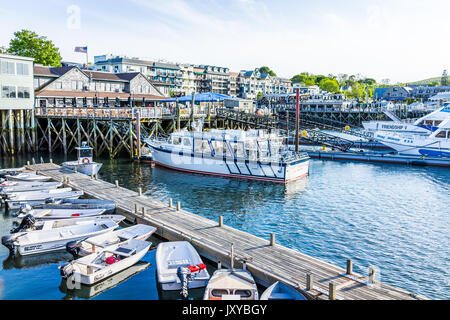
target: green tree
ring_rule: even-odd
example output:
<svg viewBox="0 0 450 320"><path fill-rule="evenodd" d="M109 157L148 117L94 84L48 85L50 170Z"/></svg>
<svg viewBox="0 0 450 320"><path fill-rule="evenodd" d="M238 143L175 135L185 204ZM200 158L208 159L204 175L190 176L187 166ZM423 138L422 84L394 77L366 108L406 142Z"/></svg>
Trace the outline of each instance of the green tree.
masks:
<svg viewBox="0 0 450 320"><path fill-rule="evenodd" d="M7 48L3 46L0 46L0 54L6 54L7 52Z"/></svg>
<svg viewBox="0 0 450 320"><path fill-rule="evenodd" d="M258 92L257 96L257 100L258 100L262 99L263 95L263 93L262 92Z"/></svg>
<svg viewBox="0 0 450 320"><path fill-rule="evenodd" d="M277 76L276 75L270 68L266 66L263 66L259 68L260 73L264 74L268 74L273 77Z"/></svg>
<svg viewBox="0 0 450 320"><path fill-rule="evenodd" d="M324 78L321 82L320 80L319 86L322 90L327 91L332 93L336 93L339 92L339 84L336 80L327 78Z"/></svg>
<svg viewBox="0 0 450 320"><path fill-rule="evenodd" d="M47 40L46 37L37 35L35 32L23 29L14 33L14 38L10 42L7 52L11 54L16 55L34 58L36 63L48 66L61 66L61 62L62 58L57 47L53 43L51 40Z"/></svg>

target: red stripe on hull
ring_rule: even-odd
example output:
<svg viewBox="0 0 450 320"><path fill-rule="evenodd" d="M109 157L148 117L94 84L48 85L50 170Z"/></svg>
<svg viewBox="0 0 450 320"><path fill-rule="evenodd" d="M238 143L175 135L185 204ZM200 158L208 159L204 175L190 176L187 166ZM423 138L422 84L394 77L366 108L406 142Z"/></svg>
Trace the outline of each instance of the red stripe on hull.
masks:
<svg viewBox="0 0 450 320"><path fill-rule="evenodd" d="M215 173L200 171L186 169L182 169L180 168L167 165L161 163L156 161L154 161L154 163L160 166L178 171L187 172L197 174L213 175L216 176L227 177L245 179L251 180L266 181L280 183L285 183L297 180L302 178L308 175L309 174L305 174L300 176L293 179L287 180L282 179L266 178L249 176L245 176L232 174L225 174Z"/></svg>

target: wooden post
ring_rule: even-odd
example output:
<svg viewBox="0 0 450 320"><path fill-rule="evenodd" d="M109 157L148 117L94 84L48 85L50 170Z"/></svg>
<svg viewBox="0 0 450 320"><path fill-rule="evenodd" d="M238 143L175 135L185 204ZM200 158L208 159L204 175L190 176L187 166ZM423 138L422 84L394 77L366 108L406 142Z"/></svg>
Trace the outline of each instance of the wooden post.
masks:
<svg viewBox="0 0 450 320"><path fill-rule="evenodd" d="M62 127L63 143L63 149L64 155L67 155L67 144L66 129L65 127L66 123L64 119L62 119Z"/></svg>
<svg viewBox="0 0 450 320"><path fill-rule="evenodd" d="M296 91L296 111L295 126L296 130L295 135L295 152L298 153L299 151L299 108L300 110L299 103L299 88L297 88Z"/></svg>
<svg viewBox="0 0 450 320"><path fill-rule="evenodd" d="M314 283L314 275L310 273L309 272L306 276L306 289L307 291L311 291L313 289Z"/></svg>
<svg viewBox="0 0 450 320"><path fill-rule="evenodd" d="M145 217L145 213L146 211L145 207L142 207L141 212L142 210L142 216Z"/></svg>
<svg viewBox="0 0 450 320"><path fill-rule="evenodd" d="M119 184L118 180L115 180L115 184L116 188L119 188Z"/></svg>
<svg viewBox="0 0 450 320"><path fill-rule="evenodd" d="M329 285L329 299L332 300L336 300L336 284L334 282L330 282Z"/></svg>
<svg viewBox="0 0 450 320"><path fill-rule="evenodd" d="M218 260L217 265L217 269L221 269L222 268L222 264L220 260Z"/></svg>
<svg viewBox="0 0 450 320"><path fill-rule="evenodd" d="M275 245L275 233L271 233L270 236L270 245L273 246Z"/></svg>
<svg viewBox="0 0 450 320"><path fill-rule="evenodd" d="M375 281L375 268L371 267L369 267L369 283L373 284Z"/></svg>
<svg viewBox="0 0 450 320"><path fill-rule="evenodd" d="M27 166L30 166L30 161L27 161Z"/></svg>
<svg viewBox="0 0 450 320"><path fill-rule="evenodd" d="M181 210L181 206L180 201L177 201L177 211L180 211Z"/></svg>
<svg viewBox="0 0 450 320"><path fill-rule="evenodd" d="M91 171L91 179L94 179L94 175Z"/></svg>
<svg viewBox="0 0 450 320"><path fill-rule="evenodd" d="M140 186L138 190L139 192L139 196L142 196L142 189Z"/></svg>
<svg viewBox="0 0 450 320"><path fill-rule="evenodd" d="M223 227L223 217L221 214L219 217L219 227Z"/></svg>
<svg viewBox="0 0 450 320"><path fill-rule="evenodd" d="M95 180L98 180L98 174L95 174Z"/></svg>
<svg viewBox="0 0 450 320"><path fill-rule="evenodd" d="M9 143L10 149L10 154L13 155L14 155L14 120L14 114L13 110L8 110L8 115L9 139L10 145Z"/></svg>
<svg viewBox="0 0 450 320"><path fill-rule="evenodd" d="M76 174L77 170L77 166L74 166L74 170L73 170Z"/></svg>
<svg viewBox="0 0 450 320"><path fill-rule="evenodd" d="M172 198L169 198L169 208L172 208L173 204L173 202Z"/></svg>
<svg viewBox="0 0 450 320"><path fill-rule="evenodd" d="M51 163L53 163L53 159L51 157L49 161Z"/></svg>
<svg viewBox="0 0 450 320"><path fill-rule="evenodd" d="M348 259L347 262L346 274L351 275L352 275L353 271L353 264L352 260Z"/></svg>
<svg viewBox="0 0 450 320"><path fill-rule="evenodd" d="M135 214L138 214L138 204L135 204Z"/></svg>
<svg viewBox="0 0 450 320"><path fill-rule="evenodd" d="M141 156L141 136L140 138L141 132L141 127L140 114L139 110L136 110L136 141L137 153L137 157L140 158Z"/></svg>

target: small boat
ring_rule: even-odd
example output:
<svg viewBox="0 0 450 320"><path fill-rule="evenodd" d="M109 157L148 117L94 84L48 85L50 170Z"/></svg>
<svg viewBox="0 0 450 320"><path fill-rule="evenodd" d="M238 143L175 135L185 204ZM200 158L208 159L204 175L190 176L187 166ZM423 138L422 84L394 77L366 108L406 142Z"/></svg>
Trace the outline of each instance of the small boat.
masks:
<svg viewBox="0 0 450 320"><path fill-rule="evenodd" d="M194 247L188 241L177 241L173 242L164 242L159 244L156 251L156 263L158 280L163 290L178 290L183 289L183 295L185 295L186 297L187 289L204 287L210 277L205 265Z"/></svg>
<svg viewBox="0 0 450 320"><path fill-rule="evenodd" d="M31 209L27 204L25 210L16 217L22 218L30 214L34 218L38 220L44 220L51 219L49 220L60 219L72 219L77 218L93 217L101 215L105 213L106 209L44 209Z"/></svg>
<svg viewBox="0 0 450 320"><path fill-rule="evenodd" d="M282 282L277 281L266 289L262 294L259 300L307 300L307 298L298 291L292 287Z"/></svg>
<svg viewBox="0 0 450 320"><path fill-rule="evenodd" d="M43 204L69 198L77 198L81 197L84 193L83 191L68 191L64 192L56 192L46 193L40 192L28 197L19 195L15 197L10 199L6 199L6 203L10 209L19 209L24 205L28 204L33 207L35 205ZM59 189L53 189L52 191L57 190L61 190Z"/></svg>
<svg viewBox="0 0 450 320"><path fill-rule="evenodd" d="M150 242L134 239L130 239L130 240L109 246L97 252L78 259L59 267L62 278L72 278L75 282L88 285L92 285L106 278L122 271L132 266L142 259L149 249L151 245Z"/></svg>
<svg viewBox="0 0 450 320"><path fill-rule="evenodd" d="M36 186L42 184L48 183L50 182L40 181L26 181L14 180L10 180L0 179L0 188L2 188L14 186Z"/></svg>
<svg viewBox="0 0 450 320"><path fill-rule="evenodd" d="M90 217L85 217L73 219L44 220L36 220L32 215L26 215L22 220L18 227L14 228L9 232L13 233L24 232L40 230L51 230L59 228L73 226L82 224L95 222L99 223L103 221L110 220L114 221L118 224L123 221L126 217L119 215L106 215Z"/></svg>
<svg viewBox="0 0 450 320"><path fill-rule="evenodd" d="M208 283L208 284L205 290L203 300L258 300L258 292L256 284L250 272L244 269L220 269L215 271Z"/></svg>
<svg viewBox="0 0 450 320"><path fill-rule="evenodd" d="M102 166L102 163L98 163L93 161L93 148L89 147L86 142L83 142L81 147L74 148L78 151L77 152L78 160L74 161L62 162L62 166L71 170L76 170L78 172L88 175L96 175L99 171Z"/></svg>
<svg viewBox="0 0 450 320"><path fill-rule="evenodd" d="M38 182L34 184L25 185L7 186L6 186L0 189L0 193L4 195L4 196L8 196L11 194L15 193L28 192L32 192L44 190L56 189L64 185L60 182Z"/></svg>
<svg viewBox="0 0 450 320"><path fill-rule="evenodd" d="M132 226L97 236L86 239L81 241L73 242L67 244L66 250L70 253L76 258L88 255L94 253L107 247L111 245L127 241L131 239L145 240L149 237L155 232L156 232L156 228L154 227L142 224L138 224L133 226Z"/></svg>
<svg viewBox="0 0 450 320"><path fill-rule="evenodd" d="M246 265L241 269L234 269L234 248L232 243L231 252L231 269L222 269L220 266L213 274L205 290L203 300L258 300L258 290L253 277L250 272L246 270Z"/></svg>
<svg viewBox="0 0 450 320"><path fill-rule="evenodd" d="M49 189L30 191L16 192L9 193L7 198L10 199L25 200L29 199L32 200L36 199L47 198L51 195L60 193L64 193L72 191L72 188L68 187L67 188L63 188Z"/></svg>
<svg viewBox="0 0 450 320"><path fill-rule="evenodd" d="M32 171L34 172L29 172L21 173L17 175L5 175L5 178L8 180L19 181L28 181L30 182L35 181L39 181L43 182L52 180L50 179L52 178L44 176L40 175L37 175L36 172Z"/></svg>
<svg viewBox="0 0 450 320"><path fill-rule="evenodd" d="M14 175L20 173L21 173L27 169L25 167L21 167L19 168L14 168L0 169L0 176L10 175Z"/></svg>
<svg viewBox="0 0 450 320"><path fill-rule="evenodd" d="M85 199L64 199L55 203L50 203L38 205L34 206L34 208L39 209L106 209L105 214L111 214L115 212L116 206L115 202L112 200L107 200Z"/></svg>
<svg viewBox="0 0 450 320"><path fill-rule="evenodd" d="M61 283L59 288L61 292L65 293L69 297L77 297L83 299L90 299L116 286L151 266L150 262L146 262L141 260L134 265L103 280L99 282L92 286L88 285L80 284L76 287L75 283L68 279L62 278Z"/></svg>
<svg viewBox="0 0 450 320"><path fill-rule="evenodd" d="M51 230L42 230L16 233L9 235L2 236L2 244L8 248L12 254L27 255L61 250L65 250L67 242L79 240L115 230L120 226L117 223L110 219L105 221L86 223L74 226L64 227Z"/></svg>

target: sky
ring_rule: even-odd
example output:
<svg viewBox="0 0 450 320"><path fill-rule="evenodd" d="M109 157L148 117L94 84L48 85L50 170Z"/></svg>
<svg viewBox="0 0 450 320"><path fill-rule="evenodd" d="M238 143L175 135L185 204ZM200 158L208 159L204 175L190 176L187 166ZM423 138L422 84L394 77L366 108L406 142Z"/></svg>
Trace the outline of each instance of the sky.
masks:
<svg viewBox="0 0 450 320"><path fill-rule="evenodd" d="M0 46L7 46L15 31L29 29L54 41L65 61L85 62L86 58L84 54L74 52L74 46L88 46L89 61L93 61L94 55L111 54L142 58L154 61L162 59L173 62L214 65L228 67L231 71L250 70L262 66L269 66L279 76L289 78L301 72L317 74L360 74L377 80L390 79L390 83L407 82L420 80L441 75L444 69L450 69L450 18L450 1L446 0L276 0L129 0L113 1L57 0L21 1L0 0Z"/></svg>

